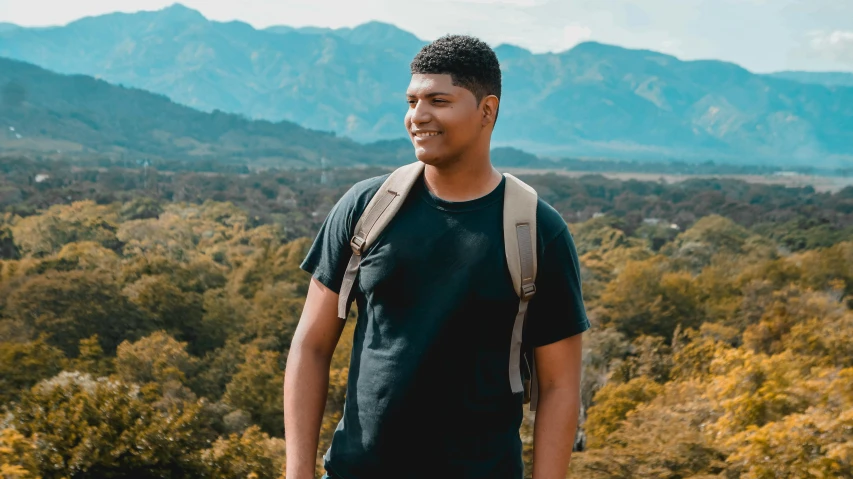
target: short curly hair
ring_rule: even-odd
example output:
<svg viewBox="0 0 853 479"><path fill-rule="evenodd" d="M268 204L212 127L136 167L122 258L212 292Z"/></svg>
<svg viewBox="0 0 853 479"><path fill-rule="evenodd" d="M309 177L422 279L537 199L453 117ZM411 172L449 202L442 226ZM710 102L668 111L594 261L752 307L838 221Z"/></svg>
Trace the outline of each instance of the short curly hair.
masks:
<svg viewBox="0 0 853 479"><path fill-rule="evenodd" d="M495 95L499 100L501 95L501 75L500 64L494 51L484 42L474 37L463 35L445 35L422 48L412 61L410 66L412 74L450 74L453 84L467 89L473 93L478 103L488 95Z"/></svg>

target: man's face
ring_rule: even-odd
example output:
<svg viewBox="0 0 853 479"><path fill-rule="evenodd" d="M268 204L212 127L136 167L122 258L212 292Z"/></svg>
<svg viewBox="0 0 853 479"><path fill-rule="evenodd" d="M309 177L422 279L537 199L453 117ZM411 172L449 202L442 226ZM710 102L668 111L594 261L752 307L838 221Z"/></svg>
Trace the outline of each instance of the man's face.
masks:
<svg viewBox="0 0 853 479"><path fill-rule="evenodd" d="M474 94L468 89L453 85L451 74L413 74L407 93L409 107L405 119L405 124L415 149L416 158L427 164L434 165L456 160L470 148L478 143L483 132L483 115Z"/></svg>

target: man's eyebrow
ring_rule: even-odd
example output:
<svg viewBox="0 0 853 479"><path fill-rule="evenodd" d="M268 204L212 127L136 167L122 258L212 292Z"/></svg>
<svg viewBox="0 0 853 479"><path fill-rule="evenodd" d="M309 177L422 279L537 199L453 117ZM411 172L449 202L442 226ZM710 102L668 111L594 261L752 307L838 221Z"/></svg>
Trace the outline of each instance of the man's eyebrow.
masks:
<svg viewBox="0 0 853 479"><path fill-rule="evenodd" d="M430 92L423 96L430 98L438 96L452 96L452 94L447 92ZM407 93L407 97L409 98L413 98L418 96L412 93Z"/></svg>

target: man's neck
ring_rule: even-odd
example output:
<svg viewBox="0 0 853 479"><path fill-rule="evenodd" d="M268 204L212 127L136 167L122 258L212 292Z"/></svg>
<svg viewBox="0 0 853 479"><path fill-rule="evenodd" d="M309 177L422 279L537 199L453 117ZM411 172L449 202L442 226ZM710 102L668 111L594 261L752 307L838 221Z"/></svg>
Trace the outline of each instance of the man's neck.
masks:
<svg viewBox="0 0 853 479"><path fill-rule="evenodd" d="M425 181L428 189L435 195L443 200L456 202L473 200L486 195L495 189L501 183L502 175L492 166L488 154L481 159L474 161L459 161L449 165L426 166L424 172Z"/></svg>

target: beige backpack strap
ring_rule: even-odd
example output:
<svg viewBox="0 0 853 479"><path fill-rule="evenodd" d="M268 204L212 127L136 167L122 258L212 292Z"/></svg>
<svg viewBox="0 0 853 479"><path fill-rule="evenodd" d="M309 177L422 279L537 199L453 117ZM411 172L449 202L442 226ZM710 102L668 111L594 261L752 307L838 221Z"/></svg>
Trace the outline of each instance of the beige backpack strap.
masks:
<svg viewBox="0 0 853 479"><path fill-rule="evenodd" d="M505 173L506 180L503 220L505 252L508 266L516 293L519 297L519 306L513 328L510 349L509 376L512 392L517 393L524 391L520 366L523 327L529 301L536 292L535 283L537 267L536 242L536 217L538 196L535 190L511 174ZM535 373L535 365L531 356L530 363L533 385L531 393L531 410L535 410L538 393L538 383Z"/></svg>
<svg viewBox="0 0 853 479"><path fill-rule="evenodd" d="M424 164L419 161L399 168L388 177L370 201L356 224L350 244L353 253L348 263L339 294L338 311L338 318L345 319L350 309L352 288L359 270L362 253L368 249L397 213L412 187L423 171Z"/></svg>

